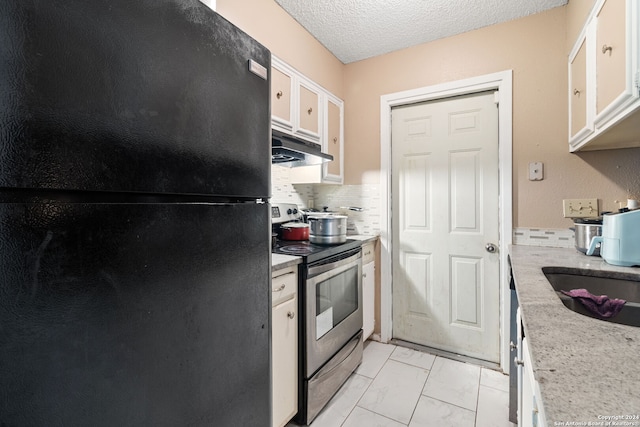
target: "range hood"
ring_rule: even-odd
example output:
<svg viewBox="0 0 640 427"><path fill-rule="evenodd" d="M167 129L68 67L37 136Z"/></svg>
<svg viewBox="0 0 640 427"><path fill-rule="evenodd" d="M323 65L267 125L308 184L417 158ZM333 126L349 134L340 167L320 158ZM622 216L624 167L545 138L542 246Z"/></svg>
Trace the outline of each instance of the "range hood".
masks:
<svg viewBox="0 0 640 427"><path fill-rule="evenodd" d="M289 167L317 165L334 160L332 156L321 152L321 145L299 139L276 130L272 130L272 164Z"/></svg>

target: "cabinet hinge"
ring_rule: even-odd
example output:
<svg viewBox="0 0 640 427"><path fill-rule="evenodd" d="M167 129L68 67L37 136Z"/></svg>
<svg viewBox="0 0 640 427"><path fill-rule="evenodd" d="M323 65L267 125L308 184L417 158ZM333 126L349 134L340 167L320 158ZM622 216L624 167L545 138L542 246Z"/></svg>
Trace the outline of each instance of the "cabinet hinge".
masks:
<svg viewBox="0 0 640 427"><path fill-rule="evenodd" d="M637 71L635 75L635 85L637 90L640 91L640 71Z"/></svg>
<svg viewBox="0 0 640 427"><path fill-rule="evenodd" d="M499 91L495 91L494 94L494 102L498 107L499 105L500 96Z"/></svg>

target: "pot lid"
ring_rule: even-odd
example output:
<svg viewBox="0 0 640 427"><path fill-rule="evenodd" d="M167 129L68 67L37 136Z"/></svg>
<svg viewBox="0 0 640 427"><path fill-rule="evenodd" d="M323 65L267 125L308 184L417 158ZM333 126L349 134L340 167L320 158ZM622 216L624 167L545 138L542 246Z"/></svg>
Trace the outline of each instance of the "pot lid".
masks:
<svg viewBox="0 0 640 427"><path fill-rule="evenodd" d="M308 228L310 224L298 222L289 222L289 223L282 224L281 227L286 228Z"/></svg>
<svg viewBox="0 0 640 427"><path fill-rule="evenodd" d="M324 219L347 219L348 217L349 216L339 214L327 213L314 213L308 215L308 219L319 219L317 220Z"/></svg>

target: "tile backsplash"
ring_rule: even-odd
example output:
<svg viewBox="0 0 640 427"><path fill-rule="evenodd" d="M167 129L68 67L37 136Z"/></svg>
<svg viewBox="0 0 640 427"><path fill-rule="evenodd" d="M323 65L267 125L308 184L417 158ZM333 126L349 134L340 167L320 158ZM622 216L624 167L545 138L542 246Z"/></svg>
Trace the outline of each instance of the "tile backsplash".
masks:
<svg viewBox="0 0 640 427"><path fill-rule="evenodd" d="M271 175L272 201L280 203L292 203L296 204L300 207L306 208L309 200L314 200L313 185L311 184L291 184L289 177L289 169L281 166L272 165L271 170Z"/></svg>
<svg viewBox="0 0 640 427"><path fill-rule="evenodd" d="M290 184L288 168L273 165L272 170L272 202L294 203L303 208L309 208L309 201L313 201L313 207L320 210L326 205L330 211L338 211L348 216L348 233L353 234L376 235L380 233L380 202L379 185L368 184L364 185L299 184ZM356 207L363 208L361 212L351 211L340 207Z"/></svg>
<svg viewBox="0 0 640 427"><path fill-rule="evenodd" d="M538 246L565 248L574 248L575 242L574 232L568 228L566 229L550 229L528 228L515 228L513 231L513 244L519 245Z"/></svg>
<svg viewBox="0 0 640 427"><path fill-rule="evenodd" d="M380 186L376 184L352 185L306 184L290 184L289 169L281 166L272 166L272 202L294 203L303 208L309 208L309 201L312 201L314 207L321 210L323 206L327 206L330 210L348 214L348 226L350 234L376 235L380 233ZM541 246L567 248L573 248L575 243L574 232L569 229L548 229L519 227L513 230L513 243L517 245ZM340 208L350 206L363 208L361 212L357 212Z"/></svg>
<svg viewBox="0 0 640 427"><path fill-rule="evenodd" d="M349 234L378 235L380 232L380 187L376 184L364 184L362 185L314 185L314 198L315 208L320 209L326 205L330 211L338 211L348 215L347 225ZM350 207L363 208L360 212L343 208Z"/></svg>

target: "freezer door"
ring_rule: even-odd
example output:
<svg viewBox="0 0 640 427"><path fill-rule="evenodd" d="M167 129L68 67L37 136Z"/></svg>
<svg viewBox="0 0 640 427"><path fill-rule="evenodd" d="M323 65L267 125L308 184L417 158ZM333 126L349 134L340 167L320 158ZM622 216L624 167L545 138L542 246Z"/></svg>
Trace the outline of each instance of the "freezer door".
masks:
<svg viewBox="0 0 640 427"><path fill-rule="evenodd" d="M203 204L135 205L39 203L35 204L0 204L0 424L12 426L76 425L86 426L269 426L271 418L270 399L270 228L267 205L209 205Z"/></svg>
<svg viewBox="0 0 640 427"><path fill-rule="evenodd" d="M0 2L0 26L3 32L3 48L0 53L0 187L219 195L235 197L267 198L270 190L270 51L197 0L165 0L143 1L30 0ZM263 77L249 70L251 60L255 69L265 71Z"/></svg>

